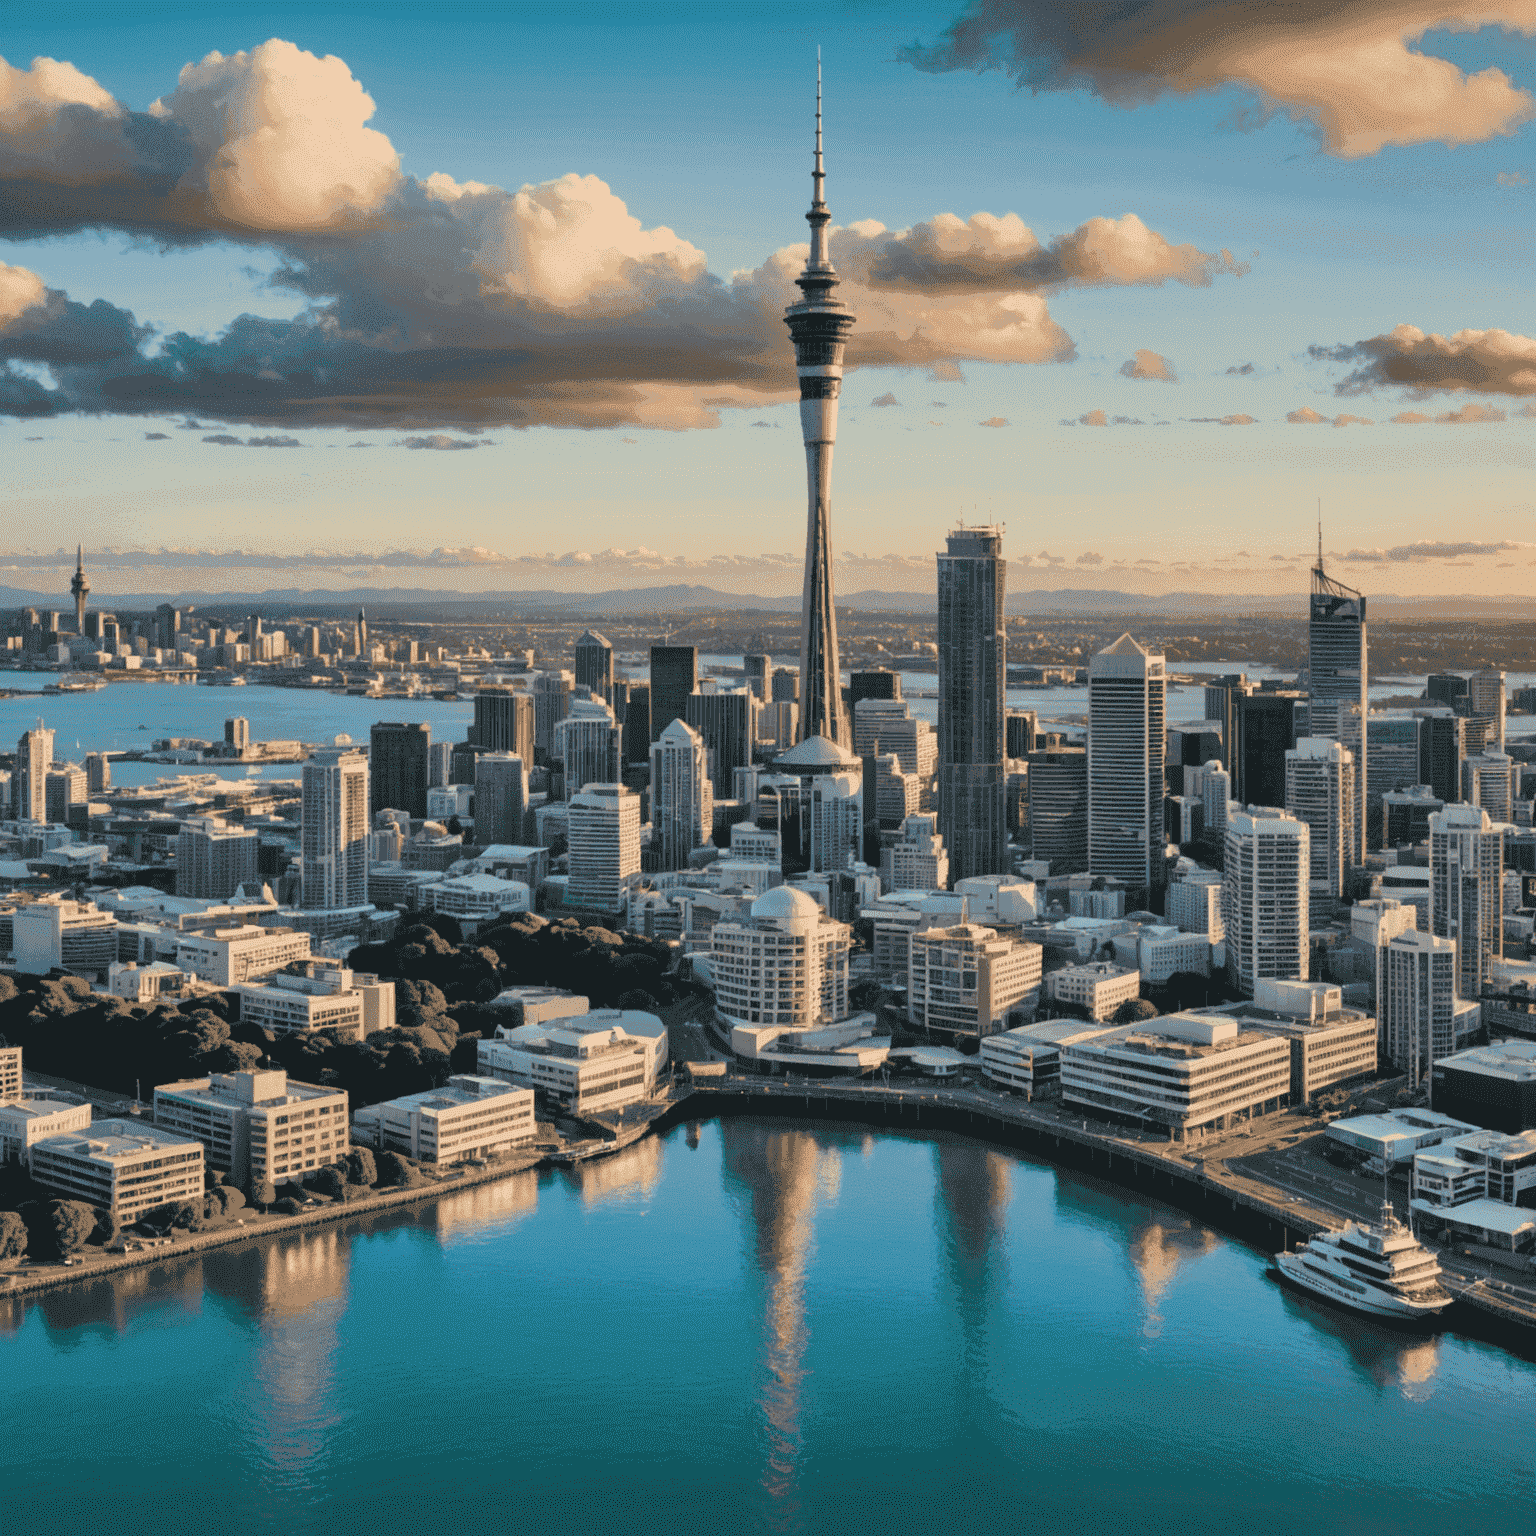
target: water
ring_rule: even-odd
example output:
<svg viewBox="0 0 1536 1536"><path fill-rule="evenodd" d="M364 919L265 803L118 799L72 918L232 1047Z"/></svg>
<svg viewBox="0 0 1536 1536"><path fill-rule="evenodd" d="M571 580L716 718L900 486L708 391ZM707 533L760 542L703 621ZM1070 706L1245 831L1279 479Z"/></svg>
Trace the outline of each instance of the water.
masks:
<svg viewBox="0 0 1536 1536"><path fill-rule="evenodd" d="M1228 1533L1235 1529L1368 1533L1528 1528L1532 1514L1536 1367L1476 1341L1400 1334L1317 1306L1266 1277L1266 1257L1127 1192L971 1142L741 1120L675 1132L576 1174L528 1174L408 1211L140 1272L20 1308L0 1342L0 1458L8 1536L74 1529L185 1530L191 1509L216 1507L222 1532L529 1529L558 1536L632 1530L875 1533L934 1530Z"/></svg>

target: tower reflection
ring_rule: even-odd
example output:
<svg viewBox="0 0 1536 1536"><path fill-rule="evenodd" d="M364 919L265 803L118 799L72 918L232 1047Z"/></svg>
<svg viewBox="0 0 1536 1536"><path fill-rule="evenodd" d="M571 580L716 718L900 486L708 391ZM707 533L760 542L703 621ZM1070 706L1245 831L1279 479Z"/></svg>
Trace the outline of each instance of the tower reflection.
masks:
<svg viewBox="0 0 1536 1536"><path fill-rule="evenodd" d="M1190 1220L1178 1218L1171 1210L1132 1228L1129 1254L1141 1284L1146 1309L1142 1332L1149 1338L1161 1335L1163 1323L1160 1307L1180 1271L1215 1249L1218 1242L1214 1233Z"/></svg>

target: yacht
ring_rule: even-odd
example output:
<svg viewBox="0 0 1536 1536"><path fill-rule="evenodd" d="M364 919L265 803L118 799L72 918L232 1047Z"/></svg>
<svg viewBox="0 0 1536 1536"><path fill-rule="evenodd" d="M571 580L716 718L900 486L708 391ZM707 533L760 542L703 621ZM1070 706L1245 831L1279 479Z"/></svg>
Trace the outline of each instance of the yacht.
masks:
<svg viewBox="0 0 1536 1536"><path fill-rule="evenodd" d="M1342 1230L1318 1234L1293 1251L1275 1255L1280 1274L1301 1287L1338 1304L1376 1316L1401 1319L1433 1317L1450 1305L1454 1297L1439 1283L1441 1271L1437 1258L1422 1246L1409 1228L1397 1220L1391 1205L1383 1203L1379 1221L1372 1224L1348 1222Z"/></svg>

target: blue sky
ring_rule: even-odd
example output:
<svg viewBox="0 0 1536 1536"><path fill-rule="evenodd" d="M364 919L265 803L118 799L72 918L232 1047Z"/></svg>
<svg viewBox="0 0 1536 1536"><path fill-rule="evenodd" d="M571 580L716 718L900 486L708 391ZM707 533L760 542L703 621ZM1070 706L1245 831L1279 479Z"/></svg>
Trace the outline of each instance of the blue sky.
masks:
<svg viewBox="0 0 1536 1536"><path fill-rule="evenodd" d="M1006 521L1013 586L1117 586L1135 590L1282 590L1298 581L1317 497L1323 498L1330 550L1372 553L1347 569L1368 591L1523 591L1532 573L1532 432L1521 392L1391 388L1341 399L1333 390L1351 366L1309 358L1307 349L1383 336L1404 323L1430 333L1531 331L1533 128L1450 147L1430 139L1348 159L1322 150L1317 130L1279 111L1255 129L1232 126L1256 101L1241 84L1124 108L1083 89L1023 92L1001 71L922 72L897 57L902 44L939 40L960 5L291 6L9 6L1 51L15 69L42 55L69 62L134 113L173 91L182 64L282 38L315 55L337 54L378 107L371 120L418 182L435 173L513 190L573 173L600 178L647 231L666 225L723 279L804 238L814 49L826 57L829 200L838 223L872 219L896 232L943 214L1014 213L1046 244L1094 218L1133 214L1173 245L1230 254L1246 273L1217 272L1206 286L1067 284L1046 293L1050 317L1076 348L1070 362L962 362L940 381L921 368L857 368L845 383L833 510L841 586L926 586L943 532L958 516ZM803 530L803 472L794 405L770 399L720 410L716 428L504 426L491 419L342 426L197 411L198 431L135 408L0 418L12 569L0 581L43 588L55 579L45 554L62 544L257 552L272 563L180 557L182 585L623 586L687 578L743 590L793 591ZM114 230L80 230L0 243L0 257L84 306L100 299L159 330L215 339L241 313L289 322L305 308L300 294L268 284L284 241L206 239L171 250ZM1428 35L1416 47L1471 73L1497 66L1518 90L1536 86L1530 39L1492 31ZM477 547L503 555L402 567L370 564L384 550ZM99 591L165 584L143 562L99 571ZM1139 349L1168 360L1177 383L1121 377ZM394 444L440 434L475 451L415 451ZM1286 421L1302 411L1369 418L1371 426ZM333 553L301 581L290 562L317 549ZM1471 405L1505 420L1436 422ZM47 366L18 363L50 390ZM298 447L250 448L252 436Z"/></svg>

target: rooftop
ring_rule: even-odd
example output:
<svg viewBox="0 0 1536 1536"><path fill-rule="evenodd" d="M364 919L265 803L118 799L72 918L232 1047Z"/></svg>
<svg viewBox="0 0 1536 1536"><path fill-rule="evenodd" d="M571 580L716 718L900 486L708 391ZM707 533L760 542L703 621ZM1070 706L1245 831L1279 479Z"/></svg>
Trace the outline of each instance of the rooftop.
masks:
<svg viewBox="0 0 1536 1536"><path fill-rule="evenodd" d="M1454 1206L1442 1207L1421 1199L1412 1200L1412 1208L1458 1226L1482 1228L1512 1238L1536 1227L1536 1212L1482 1197Z"/></svg>
<svg viewBox="0 0 1536 1536"><path fill-rule="evenodd" d="M67 1132L40 1140L33 1149L88 1157L96 1161L110 1162L151 1153L163 1153L173 1149L202 1154L201 1141L188 1140L184 1135L138 1121L107 1120L93 1123L88 1131Z"/></svg>
<svg viewBox="0 0 1536 1536"><path fill-rule="evenodd" d="M1520 1040L1503 1040L1485 1046L1469 1049L1441 1059L1436 1064L1437 1068L1453 1068L1511 1081L1527 1082L1536 1080L1536 1042Z"/></svg>

